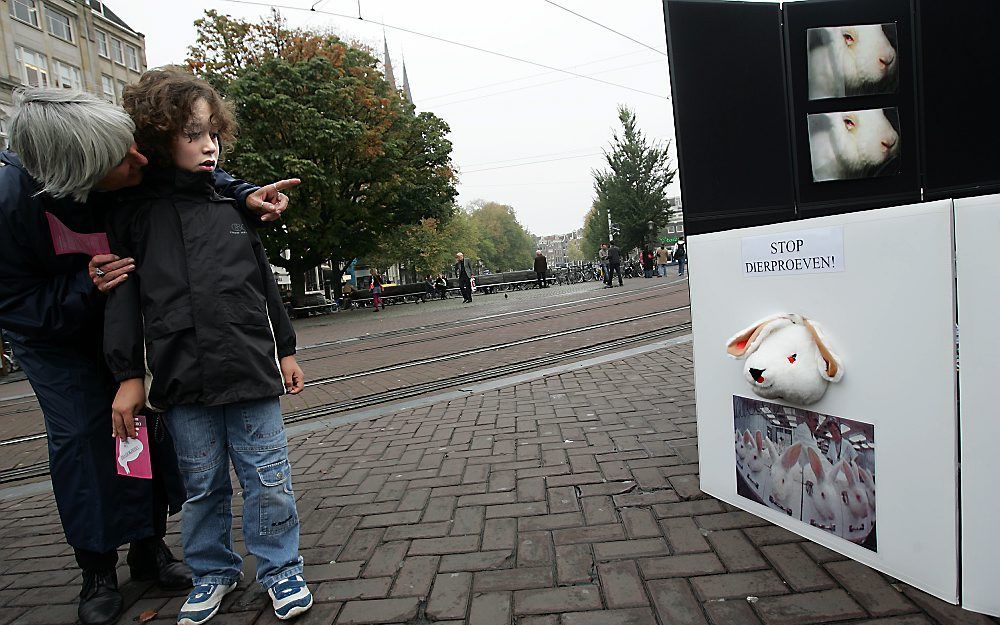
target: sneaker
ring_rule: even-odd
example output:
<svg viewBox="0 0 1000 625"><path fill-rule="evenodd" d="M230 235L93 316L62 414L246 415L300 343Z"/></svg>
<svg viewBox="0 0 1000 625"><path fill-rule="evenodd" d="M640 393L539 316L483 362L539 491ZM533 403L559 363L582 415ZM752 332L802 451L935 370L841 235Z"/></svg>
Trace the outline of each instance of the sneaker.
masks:
<svg viewBox="0 0 1000 625"><path fill-rule="evenodd" d="M208 621L215 616L218 611L224 596L236 588L237 583L235 582L229 585L209 584L202 584L195 586L189 594L178 615L177 625L199 625Z"/></svg>
<svg viewBox="0 0 1000 625"><path fill-rule="evenodd" d="M297 575L277 583L268 590L273 606L276 617L280 620L286 620L301 614L309 610L313 603L313 598L302 576Z"/></svg>

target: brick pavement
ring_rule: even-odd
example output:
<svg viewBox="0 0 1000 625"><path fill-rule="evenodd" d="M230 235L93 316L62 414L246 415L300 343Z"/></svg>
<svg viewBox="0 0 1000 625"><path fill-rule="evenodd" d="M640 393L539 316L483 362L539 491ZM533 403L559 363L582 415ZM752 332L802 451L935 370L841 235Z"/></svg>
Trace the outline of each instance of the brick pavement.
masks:
<svg viewBox="0 0 1000 625"><path fill-rule="evenodd" d="M990 624L995 620L956 608L698 492L690 345L678 346L337 427L294 434L290 440L302 526L302 551L317 604L301 624L439 623L479 625L744 625L852 623L871 625ZM73 623L78 580L69 550L62 542L50 493L0 501L0 624ZM130 607L121 622L132 622L144 609L157 611L156 624L171 623L184 597L127 581L127 567L119 570ZM276 624L263 593L246 581L225 602L217 624ZM178 542L176 519L168 540Z"/></svg>

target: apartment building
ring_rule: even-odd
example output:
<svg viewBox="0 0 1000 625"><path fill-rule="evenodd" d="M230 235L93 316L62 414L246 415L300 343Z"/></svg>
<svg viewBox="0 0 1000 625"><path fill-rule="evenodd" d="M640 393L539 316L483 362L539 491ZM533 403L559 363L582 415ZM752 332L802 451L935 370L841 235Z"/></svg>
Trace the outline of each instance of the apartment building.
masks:
<svg viewBox="0 0 1000 625"><path fill-rule="evenodd" d="M69 89L84 89L101 96L112 102L119 102L125 85L135 82L146 68L144 35L131 28L104 3L98 0L0 0L0 147L7 147L7 121L11 110L13 90L23 85L63 87Z"/></svg>

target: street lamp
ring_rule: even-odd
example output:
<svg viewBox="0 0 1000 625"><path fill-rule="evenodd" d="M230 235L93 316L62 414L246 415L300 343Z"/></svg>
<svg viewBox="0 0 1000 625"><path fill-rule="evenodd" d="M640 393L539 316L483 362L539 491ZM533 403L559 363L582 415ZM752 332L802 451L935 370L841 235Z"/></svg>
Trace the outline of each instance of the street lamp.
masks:
<svg viewBox="0 0 1000 625"><path fill-rule="evenodd" d="M656 224L651 220L647 222L649 244L652 248L655 245Z"/></svg>

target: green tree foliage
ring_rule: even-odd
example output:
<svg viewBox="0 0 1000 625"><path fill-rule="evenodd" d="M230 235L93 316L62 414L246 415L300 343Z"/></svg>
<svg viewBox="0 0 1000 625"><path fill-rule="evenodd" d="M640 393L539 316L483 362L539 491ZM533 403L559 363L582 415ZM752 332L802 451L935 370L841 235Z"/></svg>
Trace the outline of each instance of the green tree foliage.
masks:
<svg viewBox="0 0 1000 625"><path fill-rule="evenodd" d="M330 259L339 264L374 253L383 239L393 241L407 228L431 219L435 225L448 220L454 212L455 182L447 123L430 113L416 113L385 80L372 54L331 34L289 29L277 13L262 23L248 23L207 10L205 18L197 21L198 38L188 61L191 68L214 84L235 104L242 131L225 164L235 174L252 181L269 181L293 177L302 178L302 185L290 193L292 203L278 227L261 230L271 262L289 270L295 297L304 293L303 273Z"/></svg>
<svg viewBox="0 0 1000 625"><path fill-rule="evenodd" d="M382 268L398 263L420 278L429 274L446 273L454 261L454 254L458 251L462 251L472 259L478 257L478 246L469 214L459 211L445 222L432 218L424 218L416 225L401 227L392 235L382 239L381 244L376 251L366 256L366 260L372 265Z"/></svg>
<svg viewBox="0 0 1000 625"><path fill-rule="evenodd" d="M669 214L669 205L665 191L677 171L671 167L668 151L669 143L650 142L637 126L635 114L626 106L620 106L618 111L623 130L614 132L609 151L605 149L606 169L593 171L598 210L610 210L613 224L619 229L616 239L619 246L624 250L642 246L646 239L648 231L647 222L652 221L658 228L666 224Z"/></svg>
<svg viewBox="0 0 1000 625"><path fill-rule="evenodd" d="M581 245L581 251L585 259L596 259L601 244L609 242L608 222L606 209L602 209L599 202L595 201L585 217Z"/></svg>
<svg viewBox="0 0 1000 625"><path fill-rule="evenodd" d="M478 258L471 256L466 250L462 250L468 257L481 261L485 267L493 271L506 271L528 269L532 267L534 252L534 238L518 221L512 207L493 202L479 200L472 203L467 209L478 249Z"/></svg>
<svg viewBox="0 0 1000 625"><path fill-rule="evenodd" d="M567 245L567 258L571 261L582 261L587 259L582 250L582 239L573 239Z"/></svg>

